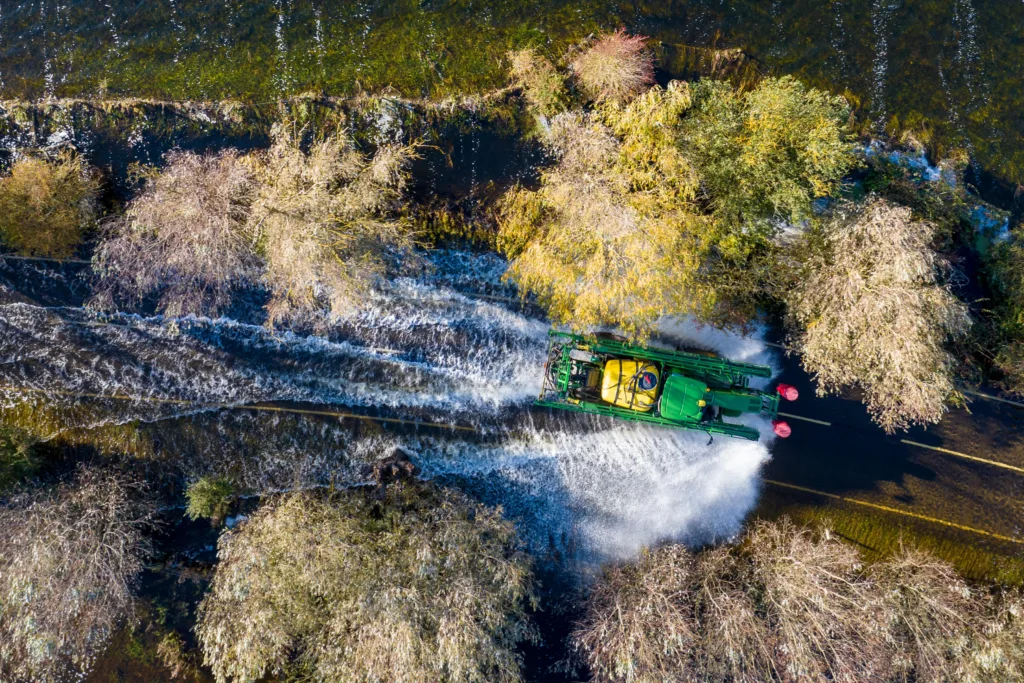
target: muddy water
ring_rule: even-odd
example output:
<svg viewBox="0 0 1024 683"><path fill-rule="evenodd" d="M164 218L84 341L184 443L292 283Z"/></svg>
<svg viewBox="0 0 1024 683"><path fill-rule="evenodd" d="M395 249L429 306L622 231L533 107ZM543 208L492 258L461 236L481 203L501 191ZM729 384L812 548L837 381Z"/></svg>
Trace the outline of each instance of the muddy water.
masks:
<svg viewBox="0 0 1024 683"><path fill-rule="evenodd" d="M503 84L502 54L511 47L534 44L558 55L570 41L592 32L622 25L670 45L743 48L766 73L794 73L820 87L850 92L865 119L879 129L897 122L917 131L941 147L966 146L981 167L1014 184L1024 180L1024 96L1018 86L1024 49L1024 5L1017 0L798 0L791 2L748 0L727 3L715 0L633 2L542 0L480 0L458 3L414 0L329 3L316 0L155 0L143 3L114 0L25 0L0 6L0 92L4 97L95 96L149 96L174 99L271 99L317 89L336 95L386 90L412 96L474 92ZM663 64L669 75L686 76L690 63L669 53Z"/></svg>

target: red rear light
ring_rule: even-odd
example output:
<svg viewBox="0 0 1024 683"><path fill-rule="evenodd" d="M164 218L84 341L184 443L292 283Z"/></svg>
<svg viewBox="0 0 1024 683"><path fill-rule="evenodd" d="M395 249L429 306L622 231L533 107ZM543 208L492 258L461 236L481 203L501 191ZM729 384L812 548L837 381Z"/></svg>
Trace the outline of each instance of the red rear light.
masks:
<svg viewBox="0 0 1024 683"><path fill-rule="evenodd" d="M777 387L777 392L784 398L789 401L795 401L799 397L799 393L795 386L783 383L780 383Z"/></svg>

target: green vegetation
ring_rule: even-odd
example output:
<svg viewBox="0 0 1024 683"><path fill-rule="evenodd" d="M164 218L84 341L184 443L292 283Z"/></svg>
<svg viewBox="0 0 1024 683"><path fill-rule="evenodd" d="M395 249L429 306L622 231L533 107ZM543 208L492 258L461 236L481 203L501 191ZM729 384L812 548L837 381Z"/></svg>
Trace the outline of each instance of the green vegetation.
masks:
<svg viewBox="0 0 1024 683"><path fill-rule="evenodd" d="M200 0L157 1L141 6L114 0L100 22L87 5L63 5L60 13L29 9L0 15L0 35L32 48L2 55L0 97L31 99L47 97L150 97L176 101L240 99L263 101L315 91L341 96L387 92L409 97L447 97L487 91L503 84L502 57L509 51L533 46L554 59L582 37L620 26L645 32L662 68L678 79L710 74L711 70L690 71L695 60L676 57L697 50L742 50L760 73L790 74L819 89L847 90L865 131L882 117L888 132L914 131L943 158L951 145L962 146L965 132L982 166L1013 184L1024 180L1024 130L1017 119L1024 106L1018 82L1020 32L1016 3L1006 0L966 8L958 3L924 2L890 12L863 0L833 4L802 0L768 11L756 0L727 3L699 0L684 5L663 1L629 6L607 0L587 0L569 5L562 0L508 0L477 5L403 0L365 7L354 3L321 7L315 3L233 2L217 7ZM873 102L873 67L877 58L875 21L885 21L887 42L885 102ZM934 49L935 45L963 45L955 54ZM59 39L71 31L77 37L73 44ZM47 81L54 69L61 77Z"/></svg>
<svg viewBox="0 0 1024 683"><path fill-rule="evenodd" d="M970 581L985 584L1024 587L1024 564L1017 545L982 540L975 534L944 529L928 522L918 521L894 514L868 510L860 506L839 502L823 502L813 496L795 496L790 492L783 494L770 486L763 491L753 517L774 522L786 516L802 527L828 527L835 535L857 547L869 563L891 556L905 545L923 550L954 567L958 574Z"/></svg>
<svg viewBox="0 0 1024 683"><path fill-rule="evenodd" d="M816 377L820 396L852 385L861 387L870 414L889 434L914 424L938 423L946 409L946 401L956 394L953 378L955 362L944 346L947 337L965 335L970 323L966 308L938 278L949 266L933 251L934 225L913 220L910 209L892 205L881 199L872 199L861 205L841 205L822 229L804 234L808 255L786 297L791 324L796 330L791 343L799 350L804 367Z"/></svg>
<svg viewBox="0 0 1024 683"><path fill-rule="evenodd" d="M543 115L552 115L564 110L568 102L568 92L564 78L550 61L535 50L529 48L508 53L510 76L514 84L522 89L525 97L533 109Z"/></svg>
<svg viewBox="0 0 1024 683"><path fill-rule="evenodd" d="M767 79L751 92L738 93L725 83L672 83L665 89L654 87L624 107L612 103L587 112L568 112L554 118L546 142L559 161L542 172L540 190L512 189L501 206L499 246L512 260L509 277L525 291L537 295L555 321L582 330L613 323L642 339L661 316L691 314L705 320L747 323L763 287L758 274L781 220L801 220L809 215L813 198L834 192L841 178L855 165L844 131L847 111L841 101L804 88L790 79Z"/></svg>
<svg viewBox="0 0 1024 683"><path fill-rule="evenodd" d="M1024 394L1024 229L1018 227L1003 241L995 245L988 260L988 278L996 297L994 316L995 330L994 339L998 345L994 364L1001 375L1001 384L1008 390L1018 394Z"/></svg>
<svg viewBox="0 0 1024 683"><path fill-rule="evenodd" d="M25 157L14 163L9 176L0 178L0 244L22 255L58 258L72 257L87 234L95 225L98 209L97 200L100 184L96 174L86 164L83 157L64 151L52 159Z"/></svg>
<svg viewBox="0 0 1024 683"><path fill-rule="evenodd" d="M21 430L0 424L0 495L3 495L26 481L36 470L38 466L38 457L34 450L31 438Z"/></svg>
<svg viewBox="0 0 1024 683"><path fill-rule="evenodd" d="M535 636L526 614L533 597L530 562L518 549L512 525L501 517L501 511L474 504L460 494L410 482L392 484L378 494L366 488L329 495L295 493L268 502L239 529L222 536L213 588L200 607L197 631L206 659L218 681L258 679L266 675L296 675L322 680L368 681L520 681L520 658L516 645Z"/></svg>
<svg viewBox="0 0 1024 683"><path fill-rule="evenodd" d="M853 547L836 539L827 528L813 532L784 520L776 523L756 522L734 546L710 548L692 554L680 546L668 545L646 553L636 562L609 566L586 600L585 615L571 638L580 657L591 668L596 681L650 682L672 680L728 681L741 680L776 681L790 680L963 681L1020 680L1024 629L1021 595L970 588L949 565L905 545L886 559L866 565Z"/></svg>
<svg viewBox="0 0 1024 683"><path fill-rule="evenodd" d="M749 91L739 91L723 81L702 80L694 85L691 110L680 123L679 142L698 173L714 214L721 220L737 224L732 230L746 229L769 235L774 227L769 223L780 221L798 222L809 219L814 198L833 196L843 178L857 165L850 151L848 124L849 106L843 98L808 88L793 78L766 79Z"/></svg>
<svg viewBox="0 0 1024 683"><path fill-rule="evenodd" d="M87 671L120 622L131 616L133 586L139 574L150 542L144 533L152 514L140 482L124 475L85 468L79 470L72 482L18 496L0 510L0 676L5 680L57 681Z"/></svg>
<svg viewBox="0 0 1024 683"><path fill-rule="evenodd" d="M226 516L235 495L235 488L230 481L222 477L203 477L189 484L186 493L187 502L186 515L193 520L204 518L210 519L214 525L218 525Z"/></svg>

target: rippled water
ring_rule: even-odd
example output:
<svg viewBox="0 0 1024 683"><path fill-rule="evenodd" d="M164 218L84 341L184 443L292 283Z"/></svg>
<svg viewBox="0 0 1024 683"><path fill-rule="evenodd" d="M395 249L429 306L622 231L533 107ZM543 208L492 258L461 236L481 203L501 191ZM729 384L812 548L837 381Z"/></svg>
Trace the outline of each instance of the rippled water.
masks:
<svg viewBox="0 0 1024 683"><path fill-rule="evenodd" d="M397 280L377 293L363 312L314 336L226 319L144 317L124 314L101 318L79 307L58 307L13 300L18 287L46 272L31 264L9 262L3 272L7 293L0 293L0 409L13 410L28 400L57 416L60 428L43 436L61 439L61 432L133 424L156 458L179 463L188 477L213 471L228 473L255 491L364 481L363 466L399 446L414 454L423 476L456 485L509 511L534 549L553 546L582 560L628 555L660 539L675 538L697 543L733 535L758 497L758 470L769 457L770 425L762 418L747 418L766 438L756 443L653 427L532 409L543 371L548 323L519 311L515 300L481 299L478 290L500 291L504 263L494 256L439 251L428 275ZM477 433L351 425L328 417L227 409L257 402L364 411L374 414L475 427ZM713 348L740 360L775 362L759 341L684 323L664 324L663 342Z"/></svg>
<svg viewBox="0 0 1024 683"><path fill-rule="evenodd" d="M540 0L445 2L437 0L379 0L337 3L309 0L152 0L142 3L119 0L38 0L0 4L0 92L5 97L82 96L140 96L205 99L233 98L268 99L314 90L337 94L388 90L413 97L477 91L505 83L501 57L508 48L531 44L559 54L570 41L592 32L622 25L669 45L742 47L768 72L797 74L815 85L852 94L862 113L879 128L897 123L922 133L941 148L968 147L983 168L1013 183L1024 181L1024 94L1019 87L1024 51L1024 5L1018 0L796 0L789 3L715 0L635 2ZM667 59L662 65L678 76L688 76L686 61Z"/></svg>

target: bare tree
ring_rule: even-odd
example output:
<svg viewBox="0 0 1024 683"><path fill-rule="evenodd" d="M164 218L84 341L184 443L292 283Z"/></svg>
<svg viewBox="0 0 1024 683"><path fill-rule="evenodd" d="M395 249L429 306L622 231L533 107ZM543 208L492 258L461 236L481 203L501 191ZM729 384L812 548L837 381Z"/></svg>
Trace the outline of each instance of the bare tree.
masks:
<svg viewBox="0 0 1024 683"><path fill-rule="evenodd" d="M931 248L934 226L912 218L910 209L893 205L881 199L872 199L862 206L843 205L816 245L812 244L811 253L795 285L786 293L795 346L799 349L804 366L817 377L819 394L835 393L848 386L862 387L868 411L888 433L914 425L938 422L946 409L946 400L957 393L952 378L953 359L943 346L947 337L963 335L971 324L965 307L938 278L948 266Z"/></svg>
<svg viewBox="0 0 1024 683"><path fill-rule="evenodd" d="M775 639L767 623L760 617L756 585L752 582L748 565L729 547L708 548L697 556L694 584L689 588L693 593L697 620L700 625L698 646L693 655L693 679L703 676L706 681L752 681L771 680L777 673L777 665L774 658Z"/></svg>
<svg viewBox="0 0 1024 683"><path fill-rule="evenodd" d="M246 232L249 208L256 191L251 166L233 150L214 155L200 156L185 152L171 152L165 170L150 173L143 193L130 203L125 214L110 221L105 227L105 237L96 252L93 265L100 279L93 305L111 308L118 299L140 300L152 294L160 293L159 307L169 315L214 313L229 302L234 289L257 280L260 262L254 252L252 236Z"/></svg>
<svg viewBox="0 0 1024 683"><path fill-rule="evenodd" d="M986 615L987 607L980 598L949 565L913 548L901 547L893 557L870 568L870 575L877 585L878 596L888 635L894 648L894 656L891 661L893 678L905 680L957 680L962 677L964 664L976 643L972 636L983 631L982 617Z"/></svg>
<svg viewBox="0 0 1024 683"><path fill-rule="evenodd" d="M653 552L644 552L636 563L610 565L605 569L602 579L592 587L584 617L575 630L572 642L598 681L679 681L687 671L686 657L696 649L699 626L695 621L691 588L694 559L683 546L668 546Z"/></svg>
<svg viewBox="0 0 1024 683"><path fill-rule="evenodd" d="M200 607L197 631L204 654L218 681L258 679L267 675L300 673L314 680L359 681L516 683L521 680L517 643L534 636L525 611L533 596L529 559L518 550L512 525L501 517L501 511L472 503L462 495L411 483L390 483L382 492L350 491L331 496L306 493L288 495L265 505L243 526L222 536L216 574L211 591Z"/></svg>
<svg viewBox="0 0 1024 683"><path fill-rule="evenodd" d="M873 585L861 574L862 560L854 547L828 538L815 538L810 530L797 528L787 520L780 523L756 523L746 536L746 549L752 568L752 580L760 589L760 609L772 634L772 661L783 679L859 682L877 676L884 660L884 638L878 626L878 615L873 597Z"/></svg>
<svg viewBox="0 0 1024 683"><path fill-rule="evenodd" d="M143 484L127 476L82 467L72 482L16 497L0 510L0 679L16 681L56 681L72 673L85 673L119 622L131 615L133 588L149 546L144 531L151 519L151 507L147 504Z"/></svg>

